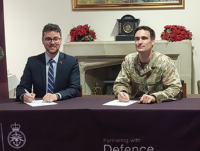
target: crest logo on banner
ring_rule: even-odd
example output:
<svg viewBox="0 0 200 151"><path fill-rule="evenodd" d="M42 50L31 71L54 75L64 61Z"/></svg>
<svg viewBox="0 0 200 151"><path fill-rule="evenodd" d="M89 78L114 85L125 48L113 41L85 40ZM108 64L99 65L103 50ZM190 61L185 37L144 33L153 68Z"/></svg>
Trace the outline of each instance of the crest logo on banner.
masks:
<svg viewBox="0 0 200 151"><path fill-rule="evenodd" d="M15 123L10 126L12 130L8 135L7 139L10 146L14 148L18 149L24 146L26 142L26 138L23 132L20 131L20 127L22 127L18 124Z"/></svg>

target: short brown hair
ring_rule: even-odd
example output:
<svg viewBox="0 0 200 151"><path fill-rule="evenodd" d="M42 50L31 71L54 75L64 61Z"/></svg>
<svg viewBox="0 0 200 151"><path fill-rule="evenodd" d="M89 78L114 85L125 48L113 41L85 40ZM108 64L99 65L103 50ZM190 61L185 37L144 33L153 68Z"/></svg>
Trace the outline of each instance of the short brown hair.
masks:
<svg viewBox="0 0 200 151"><path fill-rule="evenodd" d="M42 38L44 36L44 32L50 31L54 31L59 32L61 37L62 37L61 30L59 26L55 24L49 23L48 24L44 26L42 33Z"/></svg>
<svg viewBox="0 0 200 151"><path fill-rule="evenodd" d="M152 39L155 39L155 34L154 30L147 26L141 26L137 27L134 31L134 37L136 33L138 30L144 30L149 31L150 35L151 40Z"/></svg>

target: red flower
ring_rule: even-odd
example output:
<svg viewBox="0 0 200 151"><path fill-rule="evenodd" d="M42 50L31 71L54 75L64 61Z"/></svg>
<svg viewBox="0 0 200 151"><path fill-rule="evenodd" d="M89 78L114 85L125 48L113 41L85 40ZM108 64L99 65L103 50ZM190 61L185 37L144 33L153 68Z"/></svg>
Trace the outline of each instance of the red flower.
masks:
<svg viewBox="0 0 200 151"><path fill-rule="evenodd" d="M89 28L88 27L88 24L86 24L82 27L85 29Z"/></svg>
<svg viewBox="0 0 200 151"><path fill-rule="evenodd" d="M187 39L191 40L192 38L192 32L188 31L190 30L185 30L187 29L183 26L175 25L167 25L164 27L164 31L161 34L161 39L164 40L173 41L171 42L176 41L180 41L186 39Z"/></svg>
<svg viewBox="0 0 200 151"><path fill-rule="evenodd" d="M71 40L70 40L71 42L80 41L94 41L92 40L96 39L96 33L92 30L90 29L90 25L89 27L86 23L85 25L80 25L76 27L75 27L72 29L70 31Z"/></svg>
<svg viewBox="0 0 200 151"><path fill-rule="evenodd" d="M92 36L93 35L95 34L93 30L89 30L89 32Z"/></svg>
<svg viewBox="0 0 200 151"><path fill-rule="evenodd" d="M178 42L179 41L183 40L183 35L178 35L177 38Z"/></svg>
<svg viewBox="0 0 200 151"><path fill-rule="evenodd" d="M161 36L164 37L162 38L168 40L169 39L169 35L167 31L166 34L164 31Z"/></svg>
<svg viewBox="0 0 200 151"><path fill-rule="evenodd" d="M167 25L163 28L167 29L170 28L170 25Z"/></svg>
<svg viewBox="0 0 200 151"><path fill-rule="evenodd" d="M75 40L75 38L73 37L71 37L71 42L74 42Z"/></svg>

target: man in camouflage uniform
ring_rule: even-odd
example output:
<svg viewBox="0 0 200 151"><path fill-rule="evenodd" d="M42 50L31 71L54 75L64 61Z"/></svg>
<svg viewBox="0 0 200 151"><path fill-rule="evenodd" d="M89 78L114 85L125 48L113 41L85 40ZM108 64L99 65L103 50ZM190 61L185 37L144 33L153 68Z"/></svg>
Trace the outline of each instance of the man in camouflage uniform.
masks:
<svg viewBox="0 0 200 151"><path fill-rule="evenodd" d="M130 96L137 97L141 97L138 103L144 103L161 102L165 100L176 100L180 98L181 94L182 87L179 75L173 61L169 57L158 52L152 50L153 46L155 43L155 33L150 27L146 26L141 26L134 30L135 40L135 44L137 52L136 53L132 53L126 56L122 63L121 67L121 71L120 71L118 76L115 81L113 89L116 97L121 101L125 102L130 100Z"/></svg>

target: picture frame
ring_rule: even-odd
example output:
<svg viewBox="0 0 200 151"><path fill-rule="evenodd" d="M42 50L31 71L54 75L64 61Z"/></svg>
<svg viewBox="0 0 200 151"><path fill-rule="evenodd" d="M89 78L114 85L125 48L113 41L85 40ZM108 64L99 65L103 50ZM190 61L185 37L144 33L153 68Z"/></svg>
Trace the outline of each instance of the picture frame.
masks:
<svg viewBox="0 0 200 151"><path fill-rule="evenodd" d="M72 0L72 9L73 11L84 10L125 10L130 9L128 10L141 9L181 9L185 8L185 0Z"/></svg>

